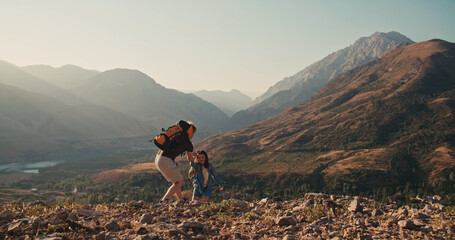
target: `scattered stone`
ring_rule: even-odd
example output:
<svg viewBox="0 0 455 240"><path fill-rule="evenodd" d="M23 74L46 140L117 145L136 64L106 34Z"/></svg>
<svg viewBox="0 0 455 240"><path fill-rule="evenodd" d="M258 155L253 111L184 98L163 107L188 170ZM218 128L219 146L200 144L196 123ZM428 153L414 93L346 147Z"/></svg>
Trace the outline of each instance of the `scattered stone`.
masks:
<svg viewBox="0 0 455 240"><path fill-rule="evenodd" d="M413 218L422 219L426 219L430 218L427 214L421 213L420 212L418 213L413 215Z"/></svg>
<svg viewBox="0 0 455 240"><path fill-rule="evenodd" d="M264 198L262 199L257 203L260 204L266 204L270 201L269 200L268 198Z"/></svg>
<svg viewBox="0 0 455 240"><path fill-rule="evenodd" d="M354 212L362 212L363 209L361 205L360 204L359 200L355 199L356 200L352 200L348 208L349 211Z"/></svg>
<svg viewBox="0 0 455 240"><path fill-rule="evenodd" d="M365 225L367 226L378 227L379 225L379 221L375 219L366 219L365 221Z"/></svg>
<svg viewBox="0 0 455 240"><path fill-rule="evenodd" d="M91 205L87 204L84 205L80 208L88 210L92 210L92 209Z"/></svg>
<svg viewBox="0 0 455 240"><path fill-rule="evenodd" d="M119 224L121 229L128 229L132 228L131 222L127 221L123 221Z"/></svg>
<svg viewBox="0 0 455 240"><path fill-rule="evenodd" d="M262 238L262 235L256 234L253 235L249 237L253 240L258 240Z"/></svg>
<svg viewBox="0 0 455 240"><path fill-rule="evenodd" d="M140 227L137 231L136 233L139 235L144 235L148 233L148 230L146 228L142 227Z"/></svg>
<svg viewBox="0 0 455 240"><path fill-rule="evenodd" d="M0 213L0 223L4 222L8 222L12 221L13 217L13 216L12 212L8 210L5 210Z"/></svg>
<svg viewBox="0 0 455 240"><path fill-rule="evenodd" d="M62 239L61 237L53 236L44 236L36 239L39 240L62 240Z"/></svg>
<svg viewBox="0 0 455 240"><path fill-rule="evenodd" d="M277 225L282 226L296 225L297 224L297 220L294 217L290 216L287 216L279 218L276 222Z"/></svg>
<svg viewBox="0 0 455 240"><path fill-rule="evenodd" d="M373 210L372 210L371 214L373 217L382 216L384 214L383 211L382 211L379 209L375 209Z"/></svg>
<svg viewBox="0 0 455 240"><path fill-rule="evenodd" d="M120 238L118 238L115 234L111 233L107 233L105 237L106 240L120 240Z"/></svg>
<svg viewBox="0 0 455 240"><path fill-rule="evenodd" d="M427 227L426 226L426 224L420 219L415 219L417 220L413 220L413 222L417 228Z"/></svg>
<svg viewBox="0 0 455 240"><path fill-rule="evenodd" d="M146 235L141 235L137 236L133 239L136 240L152 240L152 238L150 236Z"/></svg>
<svg viewBox="0 0 455 240"><path fill-rule="evenodd" d="M10 223L7 230L8 233L12 233L19 229L23 228L25 226L29 223L29 219L17 219Z"/></svg>
<svg viewBox="0 0 455 240"><path fill-rule="evenodd" d="M273 203L270 208L273 209L282 209L282 204L279 202L275 203Z"/></svg>
<svg viewBox="0 0 455 240"><path fill-rule="evenodd" d="M144 223L151 224L153 220L153 216L151 214L147 213L145 214L143 214L140 220L140 223Z"/></svg>
<svg viewBox="0 0 455 240"><path fill-rule="evenodd" d="M309 199L305 200L302 206L304 207L302 208L306 208L309 207L314 204L314 200L312 199Z"/></svg>
<svg viewBox="0 0 455 240"><path fill-rule="evenodd" d="M416 227L414 223L412 222L414 221L408 220L402 220L398 222L398 226L404 229L414 229Z"/></svg>
<svg viewBox="0 0 455 240"><path fill-rule="evenodd" d="M439 203L433 203L432 206L433 207L441 211L444 209L444 205L443 205Z"/></svg>
<svg viewBox="0 0 455 240"><path fill-rule="evenodd" d="M398 221L395 217L391 216L389 216L386 220L386 224L384 224L388 227L391 227L397 223L398 223Z"/></svg>
<svg viewBox="0 0 455 240"><path fill-rule="evenodd" d="M68 218L69 214L67 211L62 211L58 213L57 213L55 217L56 218L62 220L66 220Z"/></svg>
<svg viewBox="0 0 455 240"><path fill-rule="evenodd" d="M434 200L426 198L411 207L407 206L399 207L395 204L385 205L366 198L317 194L311 193L301 198L292 200L264 199L258 202L249 202L232 199L219 203L191 202L187 201L167 204L135 202L111 204L87 205L79 209L72 205L55 206L49 205L39 210L27 204L0 205L0 239L51 239L55 236L64 239L93 239L97 240L114 239L134 239L138 240L163 239L288 239L450 239L454 232L453 222L454 216L453 212L440 210L443 206L435 205ZM63 224L53 225L57 220Z"/></svg>
<svg viewBox="0 0 455 240"><path fill-rule="evenodd" d="M106 233L105 232L101 232L95 236L95 240L102 240L106 239Z"/></svg>
<svg viewBox="0 0 455 240"><path fill-rule="evenodd" d="M79 221L79 218L76 213L73 212L69 214L67 219L73 221Z"/></svg>
<svg viewBox="0 0 455 240"><path fill-rule="evenodd" d="M149 234L145 235L140 235L133 239L136 240L159 240L163 239L161 238L156 234Z"/></svg>
<svg viewBox="0 0 455 240"><path fill-rule="evenodd" d="M408 209L404 207L402 207L398 209L398 214L405 217L408 215Z"/></svg>
<svg viewBox="0 0 455 240"><path fill-rule="evenodd" d="M249 207L249 204L246 202L242 200L232 199L231 201L233 206L241 209L245 209ZM225 201L227 200L223 200L223 202Z"/></svg>
<svg viewBox="0 0 455 240"><path fill-rule="evenodd" d="M239 232L234 232L234 239L242 239L242 234Z"/></svg>
<svg viewBox="0 0 455 240"><path fill-rule="evenodd" d="M184 222L179 225L178 224L178 228L182 228L186 230L187 231L191 229L194 232L202 232L205 225L199 222Z"/></svg>
<svg viewBox="0 0 455 240"><path fill-rule="evenodd" d="M36 217L31 217L30 219L30 223L35 227L39 227L39 226L43 225L43 221L40 218Z"/></svg>
<svg viewBox="0 0 455 240"><path fill-rule="evenodd" d="M91 210L87 210L87 209L82 208L78 210L77 213L78 216L90 217L95 216L103 216L103 214L99 212Z"/></svg>
<svg viewBox="0 0 455 240"><path fill-rule="evenodd" d="M293 212L297 212L304 211L305 207L301 206L297 206L293 208L292 211Z"/></svg>
<svg viewBox="0 0 455 240"><path fill-rule="evenodd" d="M295 240L295 237L291 235L287 235L282 239L285 240Z"/></svg>
<svg viewBox="0 0 455 240"><path fill-rule="evenodd" d="M112 231L116 231L120 230L120 227L116 221L112 221L108 223L104 226L107 230Z"/></svg>
<svg viewBox="0 0 455 240"><path fill-rule="evenodd" d="M142 201L131 201L128 205L131 207L137 208L141 208L143 207L145 203Z"/></svg>
<svg viewBox="0 0 455 240"><path fill-rule="evenodd" d="M305 228L303 230L304 233L308 234L313 233L318 234L322 233L322 232L318 226L319 225L311 224L309 225Z"/></svg>
<svg viewBox="0 0 455 240"><path fill-rule="evenodd" d="M185 236L186 234L185 232L180 229L171 229L167 231L169 235L173 236L177 236L180 235Z"/></svg>
<svg viewBox="0 0 455 240"><path fill-rule="evenodd" d="M66 211L60 211L62 212L58 212L54 217L51 222L54 225L60 224L65 222L67 219L69 215L70 214Z"/></svg>

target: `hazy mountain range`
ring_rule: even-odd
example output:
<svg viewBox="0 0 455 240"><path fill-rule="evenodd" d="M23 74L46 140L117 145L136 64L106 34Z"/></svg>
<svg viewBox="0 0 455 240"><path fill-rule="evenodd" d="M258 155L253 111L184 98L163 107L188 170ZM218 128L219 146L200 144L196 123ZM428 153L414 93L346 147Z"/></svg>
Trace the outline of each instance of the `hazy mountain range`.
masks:
<svg viewBox="0 0 455 240"><path fill-rule="evenodd" d="M64 89L70 89L80 87L90 83L90 79L99 74L101 72L93 70L89 70L73 65L67 65L60 67L56 68L46 65L33 65L20 68L24 71L42 79L54 85Z"/></svg>
<svg viewBox="0 0 455 240"><path fill-rule="evenodd" d="M238 112L231 117L228 129L236 129L263 120L280 113L290 107L303 102L312 97L314 93L330 81L343 72L362 65L378 58L391 49L412 43L413 41L397 32L382 33L377 32L368 37L362 37L350 46L331 54L319 61L309 66L292 76L284 79L278 82L255 100L249 108Z"/></svg>
<svg viewBox="0 0 455 240"><path fill-rule="evenodd" d="M198 133L195 137L196 140L221 132L229 117L212 104L201 99L193 94L187 94L163 87L146 75L136 70L120 69L111 70L101 73L72 66L57 68L38 66L20 68L12 64L1 61L0 66L0 88L2 101L0 105L0 139L1 143L0 162L17 161L48 154L73 153L84 148L79 145L86 145L83 141L105 141L111 139L141 138L139 145L150 144L144 138L152 138L159 133L161 128L166 128L181 119L194 121L198 128ZM105 143L94 143L95 148L101 149ZM61 84L58 80L60 76L65 79ZM50 82L58 83L59 87Z"/></svg>
<svg viewBox="0 0 455 240"><path fill-rule="evenodd" d="M52 84L47 81L28 73L24 71L20 68L10 63L0 60L0 83L1 83L17 87L23 89L27 91L41 93L46 94L59 100L69 104L86 104L89 102L82 98L78 97L63 89Z"/></svg>
<svg viewBox="0 0 455 240"><path fill-rule="evenodd" d="M199 137L204 137L221 131L228 119L226 115L214 105L201 99L193 94L186 94L172 89L168 89L158 84L151 78L145 74L136 70L122 69L114 69L99 74L90 80L90 84L78 88L72 89L73 93L86 99L93 103L98 104L152 123L156 126L161 126L161 128L167 128L170 123L175 123L181 119L193 121L200 130L198 133Z"/></svg>
<svg viewBox="0 0 455 240"><path fill-rule="evenodd" d="M2 120L2 129L0 137L5 139L24 138L84 139L140 136L145 132L150 132L148 128L133 117L114 111L108 108L95 105L69 105L55 99L44 94L29 92L21 89L6 85L0 83L0 116Z"/></svg>
<svg viewBox="0 0 455 240"><path fill-rule="evenodd" d="M12 139L44 139L55 142L55 150L64 139L98 139L155 136L161 128L165 128L181 119L194 121L198 127L198 133L195 137L196 141L223 132L227 129L236 129L280 113L289 107L307 101L318 89L343 72L378 58L388 51L407 45L413 41L396 32L389 33L375 33L369 37L360 38L353 45L336 52L313 64L291 77L284 79L273 86L264 94L253 102L251 98L236 90L228 92L218 91L199 91L189 94L166 88L145 74L137 70L123 69L115 69L102 72L84 69L77 66L69 65L57 68L43 65L20 67L0 61L0 81L3 91L12 93L3 96L5 102L0 110L0 128L5 129L1 135L8 145L13 145ZM9 156L21 155L11 150ZM252 102L257 104L247 108ZM24 144L29 147L33 144Z"/></svg>
<svg viewBox="0 0 455 240"><path fill-rule="evenodd" d="M101 140L117 138L128 138L147 135L157 131L157 129L128 115L117 112L108 108L94 105L69 105L45 94L26 91L22 89L0 83L0 162L16 161L48 154L55 155L65 152L69 153L74 152L72 148L75 142L80 141L85 145L84 140Z"/></svg>
<svg viewBox="0 0 455 240"><path fill-rule="evenodd" d="M194 94L203 99L215 105L227 115L230 117L235 113L241 110L245 109L250 106L253 101L250 97L236 89L232 89L232 90L228 92L217 90L219 91L214 91L202 90L194 92Z"/></svg>
<svg viewBox="0 0 455 240"><path fill-rule="evenodd" d="M205 149L211 153L212 159L216 159L225 171L230 173L267 175L274 174L296 174L308 179L310 184L323 186L327 189L338 189L354 181L365 188L407 183L416 184L422 181L435 183L448 178L455 169L455 45L438 39L414 44L393 50L376 60L343 73L322 88L306 103L292 107L280 114L271 118L235 131L208 138L198 144L197 148Z"/></svg>

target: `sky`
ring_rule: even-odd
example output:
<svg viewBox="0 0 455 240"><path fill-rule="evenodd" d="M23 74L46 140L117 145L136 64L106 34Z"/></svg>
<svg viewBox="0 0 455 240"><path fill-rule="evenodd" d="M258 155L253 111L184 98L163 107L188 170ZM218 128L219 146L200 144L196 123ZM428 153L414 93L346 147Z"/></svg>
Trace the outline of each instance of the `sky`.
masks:
<svg viewBox="0 0 455 240"><path fill-rule="evenodd" d="M72 0L0 0L0 59L19 66L42 64L58 67L68 64L72 64L88 69L104 71L116 68L138 69L165 87L180 90L228 90L235 89L251 93L261 93L284 78L294 74L331 53L349 46L359 38L378 32L397 31L417 42L437 38L455 43L455 0L424 1L420 0L386 0L376 1L354 0L323 0L319 1L291 0L283 1L273 0L195 0L189 1L159 0Z"/></svg>

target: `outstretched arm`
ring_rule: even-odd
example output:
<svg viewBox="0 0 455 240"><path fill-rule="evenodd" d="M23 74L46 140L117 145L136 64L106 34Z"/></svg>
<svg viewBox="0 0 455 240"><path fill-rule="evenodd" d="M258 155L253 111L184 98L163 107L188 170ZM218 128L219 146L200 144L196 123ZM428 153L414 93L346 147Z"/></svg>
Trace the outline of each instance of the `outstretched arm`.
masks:
<svg viewBox="0 0 455 240"><path fill-rule="evenodd" d="M187 158L189 162L194 162L195 157L196 153L192 152L187 152Z"/></svg>
<svg viewBox="0 0 455 240"><path fill-rule="evenodd" d="M222 191L223 185L221 180L217 174L214 167L213 166L212 164L211 169L212 176L214 179L218 184L221 188L220 190Z"/></svg>

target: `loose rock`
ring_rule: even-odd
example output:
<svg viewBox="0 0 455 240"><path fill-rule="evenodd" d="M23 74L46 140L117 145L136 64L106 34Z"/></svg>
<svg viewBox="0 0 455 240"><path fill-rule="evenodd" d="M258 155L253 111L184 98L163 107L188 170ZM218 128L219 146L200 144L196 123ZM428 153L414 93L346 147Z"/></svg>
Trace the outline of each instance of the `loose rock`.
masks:
<svg viewBox="0 0 455 240"><path fill-rule="evenodd" d="M88 217L97 216L103 216L103 214L99 212L85 209L82 208L78 210L77 213L80 216Z"/></svg>
<svg viewBox="0 0 455 240"><path fill-rule="evenodd" d="M112 221L108 223L104 226L107 230L112 231L116 231L120 230L120 227L116 221Z"/></svg>
<svg viewBox="0 0 455 240"><path fill-rule="evenodd" d="M145 223L150 224L152 222L153 218L153 216L151 214L147 213L145 214L143 214L140 220L140 223Z"/></svg>
<svg viewBox="0 0 455 240"><path fill-rule="evenodd" d="M349 204L348 210L352 212L362 212L363 209L358 200L353 200L352 202L351 200L350 206Z"/></svg>
<svg viewBox="0 0 455 240"><path fill-rule="evenodd" d="M402 220L398 222L398 226L405 229L414 229L416 227L414 223L412 222L414 221L408 220Z"/></svg>
<svg viewBox="0 0 455 240"><path fill-rule="evenodd" d="M282 217L277 220L276 223L277 225L282 226L296 225L297 224L297 220L294 217L290 216L285 216L287 217Z"/></svg>

